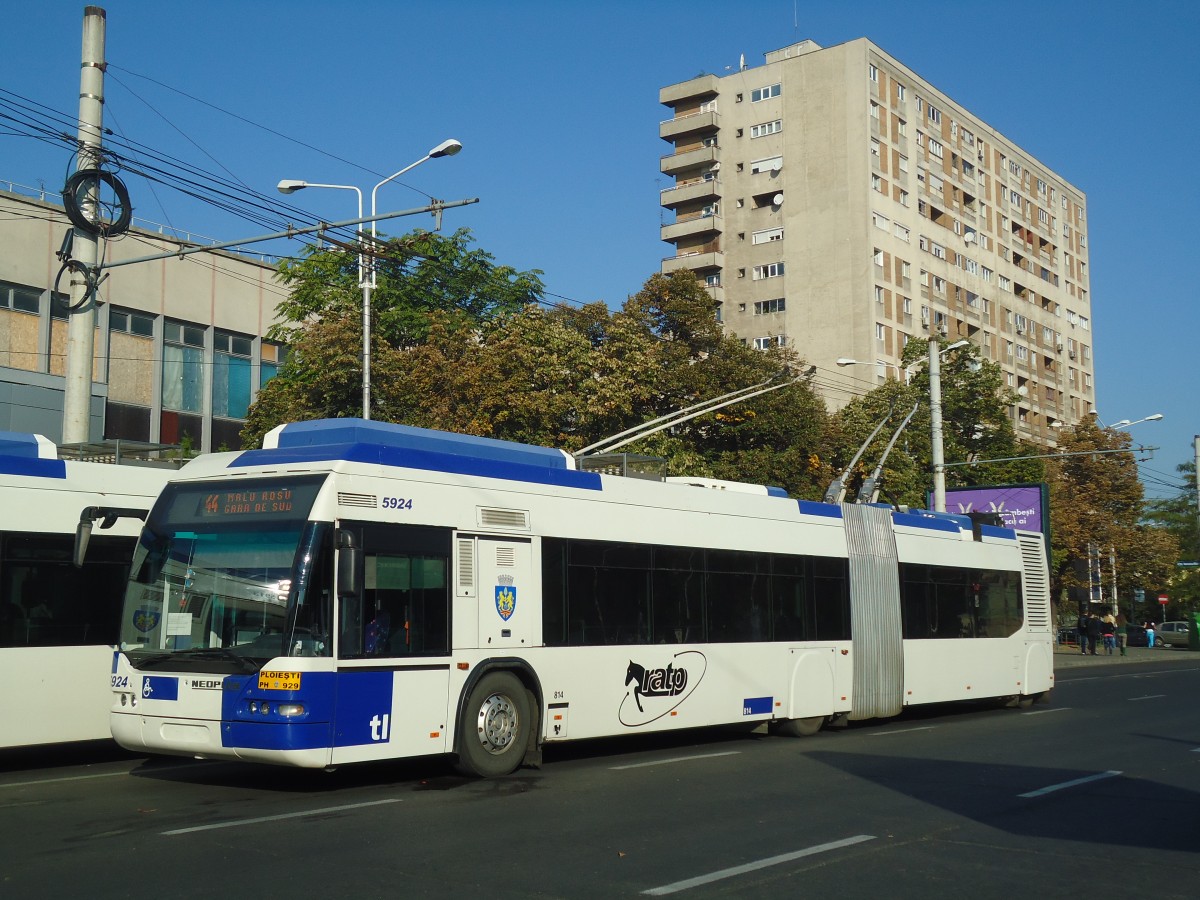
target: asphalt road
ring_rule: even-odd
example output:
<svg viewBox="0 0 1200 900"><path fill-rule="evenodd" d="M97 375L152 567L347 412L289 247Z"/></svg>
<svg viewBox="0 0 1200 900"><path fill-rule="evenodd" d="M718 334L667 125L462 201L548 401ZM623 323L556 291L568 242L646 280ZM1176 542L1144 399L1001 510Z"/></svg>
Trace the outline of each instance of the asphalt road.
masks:
<svg viewBox="0 0 1200 900"><path fill-rule="evenodd" d="M1061 666L1052 701L1025 711L961 706L910 711L896 720L870 723L799 739L718 732L590 743L550 751L543 768L492 781L463 780L440 760L358 767L325 773L174 759L140 759L104 747L0 754L0 897L189 898L602 897L675 894L688 897L787 895L871 897L1194 897L1200 887L1200 654L1176 653L1153 659Z"/></svg>

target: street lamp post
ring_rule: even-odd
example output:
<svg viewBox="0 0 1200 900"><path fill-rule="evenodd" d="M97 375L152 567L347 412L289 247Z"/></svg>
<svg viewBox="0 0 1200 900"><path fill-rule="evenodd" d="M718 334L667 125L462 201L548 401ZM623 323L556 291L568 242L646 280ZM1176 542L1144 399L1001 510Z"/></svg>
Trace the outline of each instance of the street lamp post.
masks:
<svg viewBox="0 0 1200 900"><path fill-rule="evenodd" d="M371 293L376 284L375 265L366 266L367 249L364 244L361 222L358 229L359 252L358 261L359 284L362 291L363 372L362 383L362 419L371 420L371 352L370 348L371 332ZM430 159L434 159L456 155L462 148L462 144L453 138L440 143L420 159L377 183L371 191L371 252L373 252L376 238L376 196L378 189ZM276 187L281 193L288 194L309 187L354 190L358 198L358 219L363 219L363 192L358 187L346 185L321 184L292 180L281 180Z"/></svg>
<svg viewBox="0 0 1200 900"><path fill-rule="evenodd" d="M1164 415L1160 413L1156 413L1136 420L1122 419L1110 426L1113 430L1125 428L1145 422L1152 421L1158 421L1163 419Z"/></svg>

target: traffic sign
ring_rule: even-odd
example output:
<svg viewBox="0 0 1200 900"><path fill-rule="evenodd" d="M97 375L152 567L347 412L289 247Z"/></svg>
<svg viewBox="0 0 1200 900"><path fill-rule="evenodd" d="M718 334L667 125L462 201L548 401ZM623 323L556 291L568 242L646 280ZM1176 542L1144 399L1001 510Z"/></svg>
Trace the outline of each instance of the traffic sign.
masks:
<svg viewBox="0 0 1200 900"><path fill-rule="evenodd" d="M1169 596L1161 593L1158 597L1158 602L1162 605L1166 606L1169 602Z"/></svg>

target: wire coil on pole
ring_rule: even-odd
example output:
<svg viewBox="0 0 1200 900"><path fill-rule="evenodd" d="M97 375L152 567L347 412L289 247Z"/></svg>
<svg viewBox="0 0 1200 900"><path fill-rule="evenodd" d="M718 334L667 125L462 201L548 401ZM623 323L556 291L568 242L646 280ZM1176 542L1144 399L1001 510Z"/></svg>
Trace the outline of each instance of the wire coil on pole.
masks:
<svg viewBox="0 0 1200 900"><path fill-rule="evenodd" d="M114 174L98 168L79 169L68 178L62 192L65 213L74 226L90 234L111 236L122 234L128 230L132 219L132 209L128 190L122 181ZM84 214L79 195L80 189L89 190L95 182L102 182L112 189L116 197L118 214L111 223L105 225L102 220L94 222Z"/></svg>

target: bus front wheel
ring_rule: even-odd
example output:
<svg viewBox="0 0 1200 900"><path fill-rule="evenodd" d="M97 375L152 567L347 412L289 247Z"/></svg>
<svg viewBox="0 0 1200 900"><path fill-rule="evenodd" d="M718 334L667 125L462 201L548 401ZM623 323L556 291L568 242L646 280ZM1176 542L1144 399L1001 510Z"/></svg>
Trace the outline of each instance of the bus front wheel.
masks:
<svg viewBox="0 0 1200 900"><path fill-rule="evenodd" d="M471 692L464 707L459 732L458 768L467 774L484 777L495 777L509 774L517 769L525 754L531 720L527 693L519 680L509 672L496 672L484 676Z"/></svg>

